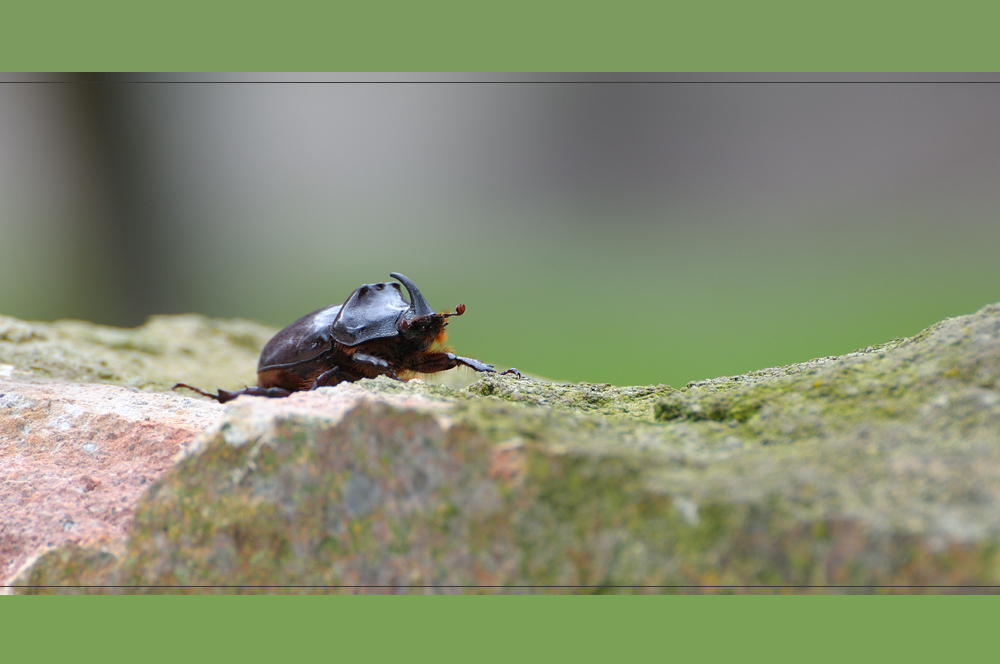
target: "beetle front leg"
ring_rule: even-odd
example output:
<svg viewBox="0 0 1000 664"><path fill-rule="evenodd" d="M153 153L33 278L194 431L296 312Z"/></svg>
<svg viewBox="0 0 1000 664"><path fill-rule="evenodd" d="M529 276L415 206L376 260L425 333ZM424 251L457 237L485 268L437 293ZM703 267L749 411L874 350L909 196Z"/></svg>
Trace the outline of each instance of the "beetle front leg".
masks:
<svg viewBox="0 0 1000 664"><path fill-rule="evenodd" d="M434 373L454 368L458 366L466 366L480 372L495 372L493 365L486 364L475 359L457 356L451 353L428 353L410 366L411 370L421 373Z"/></svg>
<svg viewBox="0 0 1000 664"><path fill-rule="evenodd" d="M470 358L459 356L453 356L458 365L466 366L480 372L495 372L494 365L484 363L472 358Z"/></svg>

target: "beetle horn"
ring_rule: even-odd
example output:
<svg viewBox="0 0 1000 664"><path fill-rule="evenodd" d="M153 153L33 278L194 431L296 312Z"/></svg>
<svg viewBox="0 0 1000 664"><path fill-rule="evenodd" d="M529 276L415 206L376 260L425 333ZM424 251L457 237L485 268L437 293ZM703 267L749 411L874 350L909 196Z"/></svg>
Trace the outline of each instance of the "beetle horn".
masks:
<svg viewBox="0 0 1000 664"><path fill-rule="evenodd" d="M409 294L414 318L419 318L434 314L435 312L426 301L419 289L410 279L399 273L391 273L390 276L396 279L405 286Z"/></svg>

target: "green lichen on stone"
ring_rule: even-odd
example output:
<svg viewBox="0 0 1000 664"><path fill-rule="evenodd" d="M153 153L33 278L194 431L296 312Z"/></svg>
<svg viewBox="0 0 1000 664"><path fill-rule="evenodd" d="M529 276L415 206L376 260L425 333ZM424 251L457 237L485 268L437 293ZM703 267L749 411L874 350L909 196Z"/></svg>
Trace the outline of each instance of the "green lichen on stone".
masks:
<svg viewBox="0 0 1000 664"><path fill-rule="evenodd" d="M160 391L168 390L179 381L210 389L221 386L231 389L256 383L256 362L261 349L277 330L244 320L220 320L192 314L175 316L154 316L137 328L123 329L79 321L66 320L49 323L27 322L0 315L0 365L11 367L10 373L18 378L55 378L75 382L99 382Z"/></svg>
<svg viewBox="0 0 1000 664"><path fill-rule="evenodd" d="M1000 379L997 340L1000 323L1000 307L993 305L972 316L943 321L911 339L902 339L840 357L823 358L802 364L692 383L657 403L655 417L663 422L712 420L738 427L741 438L755 442L789 442L822 437L863 425L870 426L885 422L918 421L932 428L961 429L996 423L993 405Z"/></svg>
<svg viewBox="0 0 1000 664"><path fill-rule="evenodd" d="M590 413L609 417L621 417L645 421L654 421L654 406L664 397L676 392L671 386L661 385L616 387L609 384L563 384L547 382L514 380L500 375L486 375L468 388L475 395L489 396L515 403L546 406L554 408Z"/></svg>
<svg viewBox="0 0 1000 664"><path fill-rule="evenodd" d="M684 388L552 384L489 374L464 391L425 383L369 380L278 400L239 398L186 458L148 489L139 505L125 553L105 573L107 591L124 592L661 592L852 586L891 592L894 586L1000 584L1000 304L972 315L944 321L914 337L838 357L689 384ZM48 565L45 579L59 579L58 566Z"/></svg>

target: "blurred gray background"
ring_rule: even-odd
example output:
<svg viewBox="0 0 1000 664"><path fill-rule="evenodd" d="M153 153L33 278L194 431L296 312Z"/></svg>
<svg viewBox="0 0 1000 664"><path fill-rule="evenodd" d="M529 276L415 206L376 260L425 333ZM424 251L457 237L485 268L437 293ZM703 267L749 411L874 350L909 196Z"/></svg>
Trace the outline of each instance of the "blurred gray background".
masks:
<svg viewBox="0 0 1000 664"><path fill-rule="evenodd" d="M989 75L371 75L6 75L0 81L0 313L27 319L78 318L131 327L151 314L189 312L248 318L280 327L317 307L341 301L360 283L386 280L391 270L411 276L438 310L465 303L469 311L450 326L452 344L463 354L559 380L683 386L688 381L832 355L915 333L930 324L1000 299L1000 77Z"/></svg>

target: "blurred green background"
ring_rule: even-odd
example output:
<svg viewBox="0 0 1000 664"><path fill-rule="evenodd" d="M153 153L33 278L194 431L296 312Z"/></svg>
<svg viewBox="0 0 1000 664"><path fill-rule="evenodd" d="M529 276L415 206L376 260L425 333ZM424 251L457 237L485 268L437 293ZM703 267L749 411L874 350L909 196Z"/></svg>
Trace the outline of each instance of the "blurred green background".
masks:
<svg viewBox="0 0 1000 664"><path fill-rule="evenodd" d="M198 312L282 326L309 311L344 299L355 286L401 272L414 280L438 310L465 303L468 312L449 326L452 343L461 354L559 380L682 386L689 381L832 355L914 333L945 317L969 313L1000 298L1000 78L897 77L811 77L708 75L365 75L350 76L142 75L10 77L0 83L0 314L43 320L72 317L132 327L154 313Z"/></svg>

